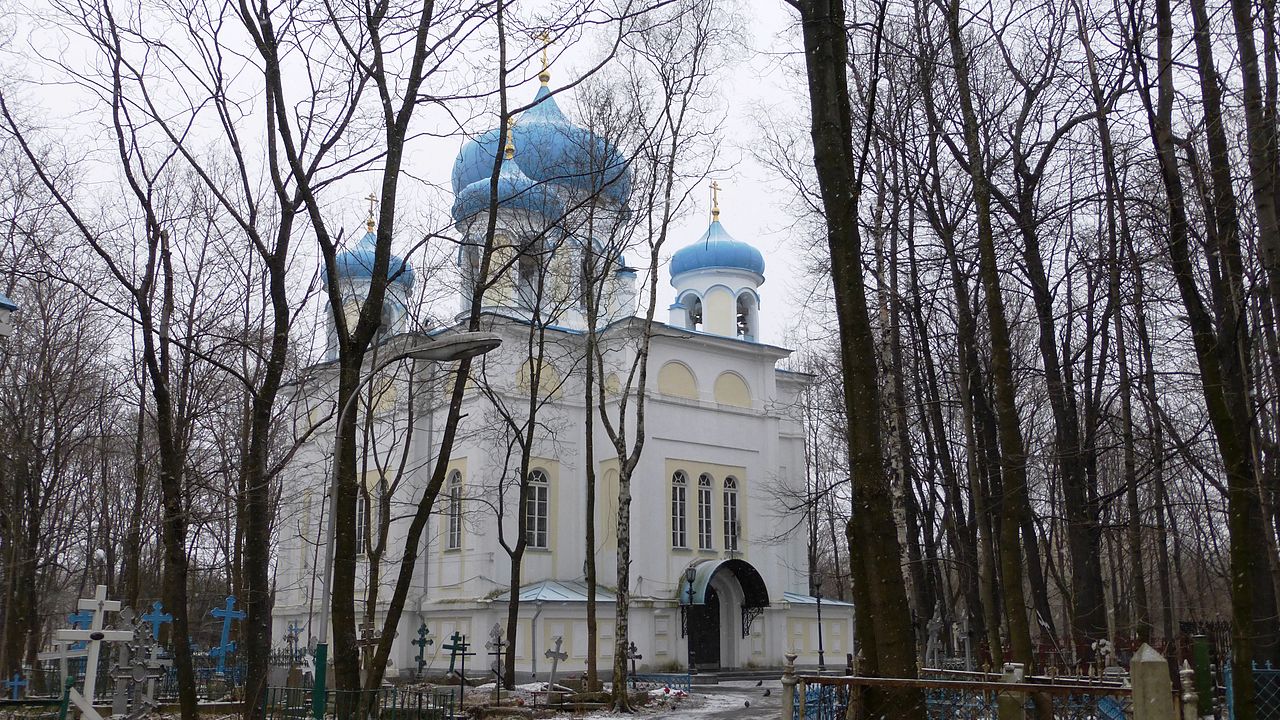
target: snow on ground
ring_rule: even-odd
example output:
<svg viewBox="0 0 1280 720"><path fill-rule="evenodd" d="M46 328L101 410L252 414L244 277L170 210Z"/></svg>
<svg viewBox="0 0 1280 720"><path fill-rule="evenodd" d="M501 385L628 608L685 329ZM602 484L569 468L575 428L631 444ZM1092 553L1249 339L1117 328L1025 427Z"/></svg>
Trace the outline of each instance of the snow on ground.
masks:
<svg viewBox="0 0 1280 720"><path fill-rule="evenodd" d="M636 714L651 720L772 720L779 716L781 684L776 680L764 681L763 686L756 686L755 681L740 681L728 682L717 685L695 686L690 696L676 703L655 705L639 710ZM605 710L581 716L595 720L620 717ZM764 696L766 689L771 694Z"/></svg>

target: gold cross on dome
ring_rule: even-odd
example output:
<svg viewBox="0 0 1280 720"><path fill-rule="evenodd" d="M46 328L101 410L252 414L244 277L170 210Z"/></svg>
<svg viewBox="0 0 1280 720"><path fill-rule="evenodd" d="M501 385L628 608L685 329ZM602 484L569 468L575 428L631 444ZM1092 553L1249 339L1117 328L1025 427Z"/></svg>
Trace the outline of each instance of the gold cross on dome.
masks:
<svg viewBox="0 0 1280 720"><path fill-rule="evenodd" d="M551 39L550 35L545 30L536 37L542 43L541 56L541 71L539 75L539 79L544 85L548 83L550 79L548 50Z"/></svg>
<svg viewBox="0 0 1280 720"><path fill-rule="evenodd" d="M369 203L369 212L367 220L367 226L368 232L373 232L375 225L375 211L378 199L376 195L372 192L365 198Z"/></svg>
<svg viewBox="0 0 1280 720"><path fill-rule="evenodd" d="M718 200L718 193L720 189L720 186L717 181L713 180L710 185L712 196L712 215L713 221L718 221L720 213L720 210Z"/></svg>
<svg viewBox="0 0 1280 720"><path fill-rule="evenodd" d="M508 126L506 142L504 149L504 155L507 160L512 159L515 153L514 132L517 120L516 116L509 116L507 122Z"/></svg>

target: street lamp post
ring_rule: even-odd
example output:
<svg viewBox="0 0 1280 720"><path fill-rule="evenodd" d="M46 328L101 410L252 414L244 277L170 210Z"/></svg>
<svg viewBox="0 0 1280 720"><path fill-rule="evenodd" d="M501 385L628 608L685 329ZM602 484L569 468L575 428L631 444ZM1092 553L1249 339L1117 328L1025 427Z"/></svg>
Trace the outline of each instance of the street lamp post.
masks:
<svg viewBox="0 0 1280 720"><path fill-rule="evenodd" d="M822 597L822 585L823 577L820 573L815 576L815 596L817 611L818 637L818 672L820 676L825 670L824 642L821 607Z"/></svg>
<svg viewBox="0 0 1280 720"><path fill-rule="evenodd" d="M343 426L343 419L360 393L361 388L387 366L405 359L440 362L455 361L478 356L497 348L501 343L501 337L491 332L464 332L437 338L418 336L416 344L382 361L361 379L340 410L335 423L334 460L329 491L329 512L327 526L318 637L314 656L315 670L312 703L312 709L315 719L322 720L325 711L328 652L328 637L336 528L335 519L339 478L337 470L337 444L340 440Z"/></svg>
<svg viewBox="0 0 1280 720"><path fill-rule="evenodd" d="M697 675L697 670L695 660L695 655L693 645L693 629L692 624L687 621L692 612L693 607L694 589L694 581L696 578L696 570L693 566L686 568L684 573L684 577L686 581L688 599L686 615L686 634L688 657L688 665L690 675Z"/></svg>

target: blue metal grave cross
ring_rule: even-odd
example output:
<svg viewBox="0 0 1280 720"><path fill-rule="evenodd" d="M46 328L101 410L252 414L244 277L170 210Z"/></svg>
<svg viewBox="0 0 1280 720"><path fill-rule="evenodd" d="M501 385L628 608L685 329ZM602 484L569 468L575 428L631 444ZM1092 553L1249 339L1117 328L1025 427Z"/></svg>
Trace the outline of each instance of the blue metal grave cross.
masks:
<svg viewBox="0 0 1280 720"><path fill-rule="evenodd" d="M29 682L22 677L20 673L15 672L11 680L7 680L3 683L5 687L11 689L11 700L20 700L22 689L28 686Z"/></svg>
<svg viewBox="0 0 1280 720"><path fill-rule="evenodd" d="M171 614L163 612L161 601L154 601L151 612L142 615L141 620L151 625L153 639L158 641L160 637L161 625L172 623L173 619Z"/></svg>
<svg viewBox="0 0 1280 720"><path fill-rule="evenodd" d="M285 641L290 655L290 663L297 663L301 661L302 655L298 640L303 628L295 621L290 621L286 629Z"/></svg>
<svg viewBox="0 0 1280 720"><path fill-rule="evenodd" d="M221 641L219 646L211 649L209 655L217 658L216 672L220 675L225 674L227 656L236 651L236 644L230 640L230 630L232 620L244 620L247 614L243 611L234 609L236 601L235 595L231 595L226 598L225 608L216 608L211 611L211 615L222 620Z"/></svg>
<svg viewBox="0 0 1280 720"><path fill-rule="evenodd" d="M73 629L88 629L93 621L94 613L88 610L82 610L68 615L67 618ZM71 646L70 650L79 650L84 649L87 645L87 641L78 641Z"/></svg>

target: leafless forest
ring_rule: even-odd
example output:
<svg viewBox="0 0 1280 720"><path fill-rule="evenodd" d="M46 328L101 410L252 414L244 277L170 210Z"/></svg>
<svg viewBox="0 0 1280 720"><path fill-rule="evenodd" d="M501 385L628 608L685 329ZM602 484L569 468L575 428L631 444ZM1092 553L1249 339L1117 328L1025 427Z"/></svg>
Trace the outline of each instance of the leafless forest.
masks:
<svg viewBox="0 0 1280 720"><path fill-rule="evenodd" d="M793 368L816 376L801 412L807 428L805 484L782 500L806 510L811 572L829 596L854 601L865 668L872 674L913 676L934 616L988 661L1066 667L1092 662L1095 641L1150 642L1177 656L1180 636L1207 632L1237 667L1237 718L1252 719L1250 662L1280 662L1280 120L1280 42L1275 0L1057 0L1026 2L777 0L792 11L772 50L796 90L760 112L755 138L741 143L789 190L790 246L809 266L794 299ZM715 77L748 49L736 39L756 0L357 3L52 0L0 24L6 73L0 80L0 289L21 307L15 333L0 346L0 573L0 674L32 660L73 599L100 582L129 605L160 598L175 614L172 636L179 677L189 680L198 617L231 592L248 604L243 644L252 671L276 640L269 636L279 468L317 427L286 414L287 399L314 360L319 312L338 316L338 407L349 407L377 333L392 239L420 273L412 323L422 329L454 314L456 246L443 192L413 173L422 152L518 115L549 35L558 87L577 88L577 114L621 148L636 169L638 208L611 250L639 255L648 271L639 314L653 318L667 229L722 166ZM342 687L378 686L391 638L363 666L356 642L355 542L355 530L338 532L334 601L335 680ZM367 188L376 188L377 262L368 302L350 314L330 277L336 254L359 234ZM335 452L337 526L355 528L359 423L346 421ZM389 555L385 572L403 577L444 482L446 450L414 508L409 545ZM497 409L493 424L525 462L539 404L537 367L528 406ZM474 268L485 279L508 271L491 223ZM624 429L613 441L624 464L643 449ZM643 361L621 393L644 405ZM456 427L465 383L452 383L449 421ZM480 328L481 282L462 325ZM598 364L589 347L577 370L590 379ZM183 718L195 718L195 692L184 687ZM455 377L484 377L463 360Z"/></svg>

